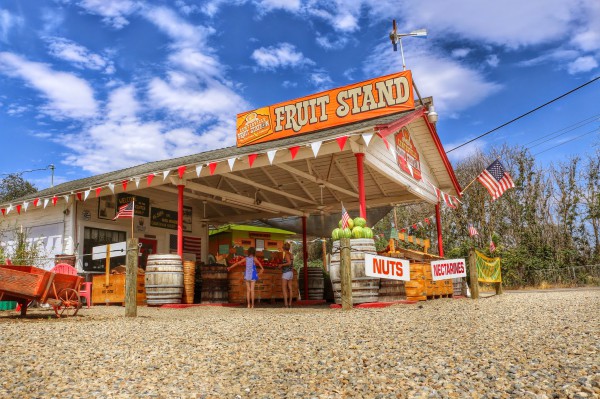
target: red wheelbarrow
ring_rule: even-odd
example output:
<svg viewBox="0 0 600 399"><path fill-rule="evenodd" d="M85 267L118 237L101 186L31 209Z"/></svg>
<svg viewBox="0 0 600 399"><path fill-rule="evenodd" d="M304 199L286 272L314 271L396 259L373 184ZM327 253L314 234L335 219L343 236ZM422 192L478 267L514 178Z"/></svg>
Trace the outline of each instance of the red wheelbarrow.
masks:
<svg viewBox="0 0 600 399"><path fill-rule="evenodd" d="M55 273L32 266L0 265L0 300L17 301L20 307L22 318L26 315L28 303L35 300L43 304L48 304L52 306L58 318L62 316L75 316L81 306L80 298L78 290L83 280L82 276Z"/></svg>

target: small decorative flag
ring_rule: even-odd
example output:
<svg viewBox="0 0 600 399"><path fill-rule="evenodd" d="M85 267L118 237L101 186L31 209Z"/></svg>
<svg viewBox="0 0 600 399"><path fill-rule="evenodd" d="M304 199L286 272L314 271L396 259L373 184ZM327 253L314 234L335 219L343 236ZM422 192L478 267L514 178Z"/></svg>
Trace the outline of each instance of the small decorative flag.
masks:
<svg viewBox="0 0 600 399"><path fill-rule="evenodd" d="M52 199L52 203L54 207L55 206L57 202L58 199L55 195Z"/></svg>
<svg viewBox="0 0 600 399"><path fill-rule="evenodd" d="M311 143L311 147L315 158L317 157L319 150L322 144L322 141L317 141L319 142L315 142Z"/></svg>
<svg viewBox="0 0 600 399"><path fill-rule="evenodd" d="M127 180L123 180L122 183L123 191L125 192L127 188L128 182Z"/></svg>
<svg viewBox="0 0 600 399"><path fill-rule="evenodd" d="M365 133L361 135L363 136L362 137L365 142L367 148L373 136L373 133Z"/></svg>
<svg viewBox="0 0 600 399"><path fill-rule="evenodd" d="M35 198L37 199L34 199L33 204L34 207L37 207L40 199L39 198Z"/></svg>
<svg viewBox="0 0 600 399"><path fill-rule="evenodd" d="M17 206L16 204L16 209L18 214L20 215L21 214L21 210L22 206L23 205L19 204Z"/></svg>
<svg viewBox="0 0 600 399"><path fill-rule="evenodd" d="M83 196L84 200L83 198L84 201L87 200L88 197L90 193L91 189L90 190L86 190L84 193L84 198Z"/></svg>
<svg viewBox="0 0 600 399"><path fill-rule="evenodd" d="M295 147L290 147L289 150L290 151L292 160L294 160L298 152L300 147L298 146L293 146Z"/></svg>
<svg viewBox="0 0 600 399"><path fill-rule="evenodd" d="M488 191L492 197L492 201L498 198L507 190L515 187L513 180L503 167L499 160L495 160L492 164L485 169L477 178L477 179Z"/></svg>
<svg viewBox="0 0 600 399"><path fill-rule="evenodd" d="M63 199L64 198L66 203L68 204L70 197L70 195L63 195Z"/></svg>
<svg viewBox="0 0 600 399"><path fill-rule="evenodd" d="M82 194L81 192L77 192L76 195L76 197L78 201L82 201Z"/></svg>
<svg viewBox="0 0 600 399"><path fill-rule="evenodd" d="M129 203L121 206L117 214L112 220L115 220L119 218L133 218L134 216L134 201L133 201Z"/></svg>
<svg viewBox="0 0 600 399"><path fill-rule="evenodd" d="M424 219L425 223L429 225L430 223L430 219L428 218L426 218Z"/></svg>
<svg viewBox="0 0 600 399"><path fill-rule="evenodd" d="M230 158L227 160L230 168L230 171L233 171L233 169L236 159L235 157L231 158Z"/></svg>
<svg viewBox="0 0 600 399"><path fill-rule="evenodd" d="M6 213L6 209L4 208L2 208L1 211L3 215L4 217Z"/></svg>
<svg viewBox="0 0 600 399"><path fill-rule="evenodd" d="M180 179L182 179L186 169L186 166L185 165L183 166L178 167L178 175Z"/></svg>
<svg viewBox="0 0 600 399"><path fill-rule="evenodd" d="M208 165L210 170L210 175L212 176L214 173L217 166L217 163L215 162L213 162Z"/></svg>
<svg viewBox="0 0 600 399"><path fill-rule="evenodd" d="M136 185L136 188L139 188L140 181L140 177L136 177L135 176L134 181Z"/></svg>
<svg viewBox="0 0 600 399"><path fill-rule="evenodd" d="M348 138L348 136L344 136L336 138L336 140L340 149L340 151L343 151L345 144Z"/></svg>
<svg viewBox="0 0 600 399"><path fill-rule="evenodd" d="M476 228L470 223L468 225L469 235L472 237L478 235L478 232Z"/></svg>
<svg viewBox="0 0 600 399"><path fill-rule="evenodd" d="M258 154L249 154L248 157L249 166L252 167L253 164L256 159Z"/></svg>
<svg viewBox="0 0 600 399"><path fill-rule="evenodd" d="M28 200L27 202L26 200L23 204L23 208L25 212L27 211L29 204Z"/></svg>
<svg viewBox="0 0 600 399"><path fill-rule="evenodd" d="M170 172L170 170L165 170L167 171L163 171L163 182L166 179Z"/></svg>
<svg viewBox="0 0 600 399"><path fill-rule="evenodd" d="M272 166L274 158L276 154L277 150L270 150L272 151L268 151L267 154L270 163Z"/></svg>
<svg viewBox="0 0 600 399"><path fill-rule="evenodd" d="M102 187L98 187L95 189L95 193L97 198L99 197L102 190Z"/></svg>
<svg viewBox="0 0 600 399"><path fill-rule="evenodd" d="M43 201L43 208L45 209L47 206L49 202L49 199L47 198L46 197Z"/></svg>
<svg viewBox="0 0 600 399"><path fill-rule="evenodd" d="M150 186L153 179L155 175L153 174L149 174L147 177L147 186Z"/></svg>
<svg viewBox="0 0 600 399"><path fill-rule="evenodd" d="M342 203L342 227L340 228L344 229L348 227L349 226L348 223L350 219L350 217Z"/></svg>
<svg viewBox="0 0 600 399"><path fill-rule="evenodd" d="M113 184L112 182L108 184L108 186L112 193L114 194L114 182Z"/></svg>
<svg viewBox="0 0 600 399"><path fill-rule="evenodd" d="M202 166L201 164L196 166L196 173L197 177L199 177L201 173L201 171L203 167L203 164Z"/></svg>
<svg viewBox="0 0 600 399"><path fill-rule="evenodd" d="M496 247L491 237L490 240L490 252L493 253L496 249Z"/></svg>

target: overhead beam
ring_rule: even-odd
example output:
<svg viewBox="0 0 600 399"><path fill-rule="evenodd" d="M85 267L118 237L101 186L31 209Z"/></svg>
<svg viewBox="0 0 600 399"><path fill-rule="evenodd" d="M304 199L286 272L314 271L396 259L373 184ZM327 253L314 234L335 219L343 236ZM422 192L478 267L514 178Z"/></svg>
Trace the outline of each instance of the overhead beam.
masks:
<svg viewBox="0 0 600 399"><path fill-rule="evenodd" d="M353 192L338 186L319 178L313 176L307 173L290 166L286 164L278 164L274 166L276 166L302 178L307 180L316 184L322 184L327 187L351 197L358 198L358 193Z"/></svg>
<svg viewBox="0 0 600 399"><path fill-rule="evenodd" d="M188 181L187 186L189 188L226 199L232 200L241 205L247 205L251 207L257 207L263 211L280 212L288 215L303 216L304 213L300 211L271 203L263 202L259 205L254 204L254 199L227 191L208 186L193 182Z"/></svg>
<svg viewBox="0 0 600 399"><path fill-rule="evenodd" d="M256 182L245 177L238 176L234 174L227 174L224 178L251 185L262 190L272 192L285 197L299 201L315 205L317 204L313 201L290 193L287 193L279 189Z"/></svg>

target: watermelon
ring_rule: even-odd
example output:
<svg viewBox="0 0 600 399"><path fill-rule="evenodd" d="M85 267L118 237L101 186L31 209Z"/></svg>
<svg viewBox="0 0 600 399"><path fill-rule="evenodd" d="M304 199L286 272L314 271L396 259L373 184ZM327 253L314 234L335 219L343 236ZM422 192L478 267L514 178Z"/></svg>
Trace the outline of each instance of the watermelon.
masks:
<svg viewBox="0 0 600 399"><path fill-rule="evenodd" d="M363 227L363 234L364 238L373 238L373 232L371 228L367 227Z"/></svg>
<svg viewBox="0 0 600 399"><path fill-rule="evenodd" d="M363 227L367 226L365 225L367 224L365 219L361 217L357 217L353 219L354 225L354 226Z"/></svg>
<svg viewBox="0 0 600 399"><path fill-rule="evenodd" d="M348 227L351 231L354 227L354 222L352 218L349 218L348 223Z"/></svg>
<svg viewBox="0 0 600 399"><path fill-rule="evenodd" d="M359 226L357 226L352 229L352 237L355 238L363 238L364 236L363 228Z"/></svg>
<svg viewBox="0 0 600 399"><path fill-rule="evenodd" d="M351 238L352 236L352 230L350 228L347 228L343 229L343 237L346 238ZM341 235L340 237L342 237Z"/></svg>
<svg viewBox="0 0 600 399"><path fill-rule="evenodd" d="M332 235L331 235L333 240L339 240L340 230L341 229L337 228L332 231Z"/></svg>
<svg viewBox="0 0 600 399"><path fill-rule="evenodd" d="M341 230L342 226L342 221L341 219L338 223L338 226Z"/></svg>

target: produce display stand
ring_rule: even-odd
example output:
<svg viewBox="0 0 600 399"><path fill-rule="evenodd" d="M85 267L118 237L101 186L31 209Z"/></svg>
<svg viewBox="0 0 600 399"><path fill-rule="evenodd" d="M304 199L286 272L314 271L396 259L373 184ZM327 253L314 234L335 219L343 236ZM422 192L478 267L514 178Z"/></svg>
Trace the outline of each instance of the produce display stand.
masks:
<svg viewBox="0 0 600 399"><path fill-rule="evenodd" d="M48 304L52 306L57 317L66 316L75 316L81 306L80 298L78 290L83 280L81 276L50 272L33 266L0 265L0 300L15 301L20 305L21 317L25 317L29 302L34 300L44 304Z"/></svg>

